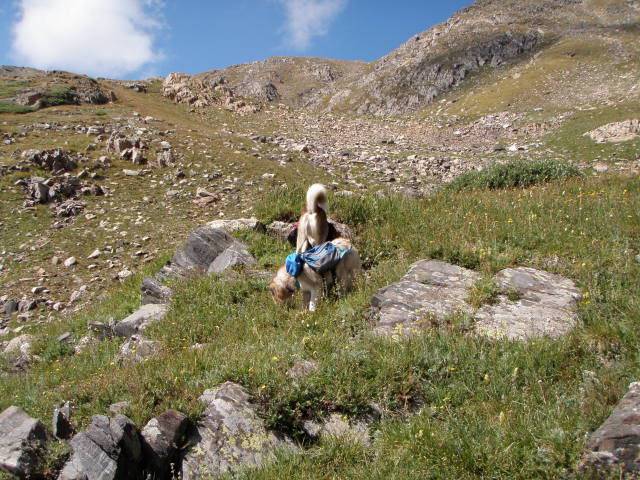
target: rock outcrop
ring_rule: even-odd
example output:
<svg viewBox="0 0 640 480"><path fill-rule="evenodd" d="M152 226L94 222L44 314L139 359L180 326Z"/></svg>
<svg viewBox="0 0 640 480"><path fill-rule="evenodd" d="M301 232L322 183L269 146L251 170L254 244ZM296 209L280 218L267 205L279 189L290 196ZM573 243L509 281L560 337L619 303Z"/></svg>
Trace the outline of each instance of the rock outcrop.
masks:
<svg viewBox="0 0 640 480"><path fill-rule="evenodd" d="M155 278L145 278L141 287L143 304L166 303L172 296L171 289L162 283L172 278L183 278L191 276L215 273L220 274L238 265L251 266L256 261L249 253L245 245L225 231L210 225L205 225L193 231L182 246L178 248L170 262L162 268ZM245 225L241 220L237 225Z"/></svg>
<svg viewBox="0 0 640 480"><path fill-rule="evenodd" d="M475 334L495 339L526 340L538 337L556 338L566 334L577 324L577 303L583 297L571 280L551 273L523 267L502 270L494 278L499 293L495 301L475 309L467 301L470 288L482 277L478 273L440 261L426 260L415 263L401 280L378 291L371 301L376 333L407 335L438 325L457 314L466 315L473 319Z"/></svg>
<svg viewBox="0 0 640 480"><path fill-rule="evenodd" d="M12 406L0 413L0 470L7 472L22 478L28 478L36 475L39 471L40 464L42 460L47 440L47 435L44 427L41 422L31 417L18 407Z"/></svg>
<svg viewBox="0 0 640 480"><path fill-rule="evenodd" d="M273 459L277 448L289 448L290 443L279 438L267 429L257 413L246 390L239 385L227 382L214 389L205 391L200 399L206 406L203 417L190 437L190 448L184 456L182 466L182 479L187 480L210 477L217 477L223 474L235 472L242 468L258 467Z"/></svg>
<svg viewBox="0 0 640 480"><path fill-rule="evenodd" d="M59 480L95 480L136 479L140 475L142 454L139 432L131 420L123 415L117 415L112 418L101 415L97 415L92 418L91 423L86 430L75 435L70 442L72 456L65 465L59 476Z"/></svg>
<svg viewBox="0 0 640 480"><path fill-rule="evenodd" d="M607 478L615 472L621 472L634 475L628 478L635 478L640 469L640 383L633 383L629 386L629 390L606 421L590 436L587 446L588 451L584 455L580 465L580 470L585 473L597 473L596 478Z"/></svg>
<svg viewBox="0 0 640 480"><path fill-rule="evenodd" d="M598 143L619 143L633 140L640 137L640 120L638 119L627 120L627 121L608 124L586 133L585 136L589 136L594 141Z"/></svg>

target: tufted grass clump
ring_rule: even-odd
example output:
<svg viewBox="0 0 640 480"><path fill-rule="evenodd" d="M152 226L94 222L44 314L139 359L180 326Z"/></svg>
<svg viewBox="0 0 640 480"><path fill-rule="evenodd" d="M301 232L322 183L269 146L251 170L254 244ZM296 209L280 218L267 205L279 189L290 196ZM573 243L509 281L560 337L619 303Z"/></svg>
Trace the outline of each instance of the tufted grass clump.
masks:
<svg viewBox="0 0 640 480"><path fill-rule="evenodd" d="M567 162L551 160L537 160L533 161L523 160L515 160L508 163L501 164L497 163L481 171L470 171L456 178L453 182L449 184L448 188L454 191L485 189L525 188L533 185L580 176L581 172L577 167Z"/></svg>

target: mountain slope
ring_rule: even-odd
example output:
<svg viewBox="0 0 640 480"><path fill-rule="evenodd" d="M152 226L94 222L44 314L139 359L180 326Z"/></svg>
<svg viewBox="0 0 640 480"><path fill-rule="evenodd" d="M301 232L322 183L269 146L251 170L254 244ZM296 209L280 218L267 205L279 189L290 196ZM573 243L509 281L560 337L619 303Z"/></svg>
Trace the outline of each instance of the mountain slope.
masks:
<svg viewBox="0 0 640 480"><path fill-rule="evenodd" d="M236 95L258 103L279 102L294 107L307 107L312 110L375 115L399 115L421 110L442 95L468 83L469 79L494 70L501 76L509 77L512 69L565 46L570 59L580 53L581 68L568 67L566 74L577 85L583 84L585 72L599 69L601 73L637 57L640 15L640 3L635 0L556 0L510 1L481 0L456 14L449 20L415 36L384 57L370 64L308 58L281 57L204 73L195 77L204 90L223 84ZM615 84L616 79L603 74L593 79L597 86L581 97L582 102L602 99L601 90L610 85L616 93L627 86ZM520 86L527 88L524 78ZM560 100L567 97L560 91Z"/></svg>

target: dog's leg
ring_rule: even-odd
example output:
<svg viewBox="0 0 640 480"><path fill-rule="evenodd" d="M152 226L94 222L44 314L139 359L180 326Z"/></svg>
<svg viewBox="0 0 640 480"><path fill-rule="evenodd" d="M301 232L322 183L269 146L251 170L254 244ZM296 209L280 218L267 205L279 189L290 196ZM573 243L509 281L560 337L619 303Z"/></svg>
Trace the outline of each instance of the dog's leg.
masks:
<svg viewBox="0 0 640 480"><path fill-rule="evenodd" d="M317 289L315 289L310 292L309 311L311 312L315 312L317 308L318 297L318 293Z"/></svg>
<svg viewBox="0 0 640 480"><path fill-rule="evenodd" d="M303 305L303 309L307 310L308 309L310 308L311 292L309 291L303 291L302 294Z"/></svg>

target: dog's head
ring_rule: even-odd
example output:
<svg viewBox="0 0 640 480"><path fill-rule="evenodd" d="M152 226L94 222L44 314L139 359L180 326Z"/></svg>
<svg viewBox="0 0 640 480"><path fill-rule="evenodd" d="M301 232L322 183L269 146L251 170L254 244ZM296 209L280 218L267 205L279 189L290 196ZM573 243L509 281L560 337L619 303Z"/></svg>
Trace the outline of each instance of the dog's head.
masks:
<svg viewBox="0 0 640 480"><path fill-rule="evenodd" d="M296 292L296 283L295 278L287 273L285 267L281 267L269 285L269 290L274 300L277 304L283 304L289 301L293 297Z"/></svg>

